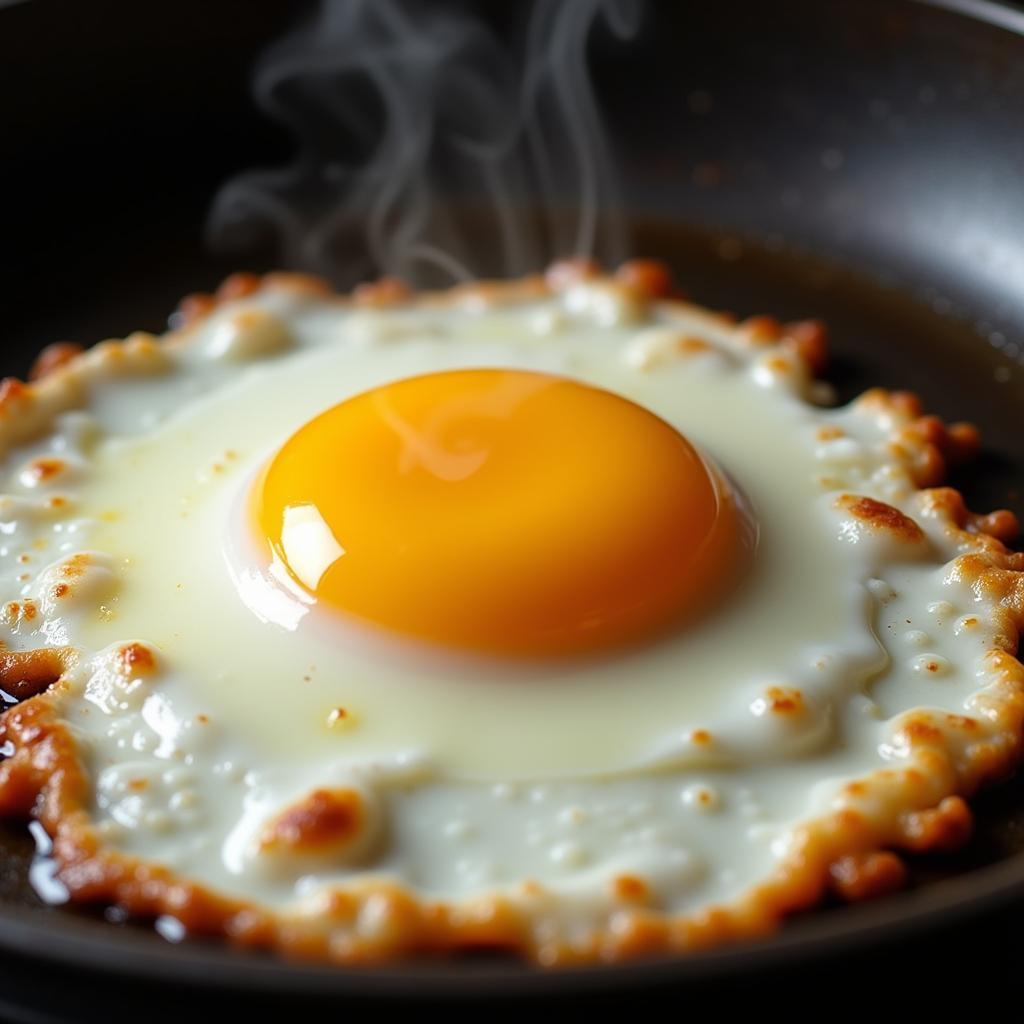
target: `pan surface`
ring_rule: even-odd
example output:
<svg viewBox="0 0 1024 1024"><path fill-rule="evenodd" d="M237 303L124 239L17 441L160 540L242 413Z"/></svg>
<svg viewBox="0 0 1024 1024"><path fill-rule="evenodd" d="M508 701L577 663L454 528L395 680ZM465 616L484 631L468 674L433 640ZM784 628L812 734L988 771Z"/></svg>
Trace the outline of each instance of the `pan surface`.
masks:
<svg viewBox="0 0 1024 1024"><path fill-rule="evenodd" d="M976 508L1024 506L1024 15L1008 6L972 2L720 0L700 8L652 1L641 36L628 49L595 48L597 87L615 140L635 253L665 258L695 301L737 312L822 317L829 323L836 355L831 374L845 399L874 384L916 389L934 412L979 423L987 443L982 458L956 481ZM253 113L246 97L246 70L256 51L290 21L289 4L254 4L241 24L222 6L183 1L159 12L108 0L84 6L32 0L0 12L0 90L16 97L3 145L6 170L3 371L22 374L38 347L63 336L86 342L140 328L157 330L181 293L210 287L231 268L262 269L259 253L215 259L202 246L202 222L216 185L238 169L285 158L288 144ZM75 986L116 983L124 1007L166 982L149 1019L178 1014L187 999L280 1005L360 998L591 996L719 985L737 977L777 986L813 961L822 974L910 939L941 961L943 937L968 933L987 956L1002 948L1008 913L1024 909L1024 785L1011 780L977 799L978 833L965 852L915 860L910 892L864 907L830 908L805 916L765 942L677 961L546 974L492 959L372 972L283 963L196 941L171 944L141 925L108 923L98 914L43 906L26 883L33 844L20 826L0 830L0 946L9 953L0 1011L34 1003L44 1019L92 1019ZM60 964L65 985L46 984L52 964Z"/></svg>

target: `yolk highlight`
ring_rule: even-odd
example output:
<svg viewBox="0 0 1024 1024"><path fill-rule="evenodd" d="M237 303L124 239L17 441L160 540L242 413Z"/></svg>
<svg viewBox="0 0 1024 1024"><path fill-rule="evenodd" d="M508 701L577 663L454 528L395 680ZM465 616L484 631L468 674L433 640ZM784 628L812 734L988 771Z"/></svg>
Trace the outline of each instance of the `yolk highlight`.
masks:
<svg viewBox="0 0 1024 1024"><path fill-rule="evenodd" d="M727 489L682 435L653 414L624 398L584 384L541 373L487 369L435 373L391 383L349 399L319 415L294 434L269 464L254 493L257 523L275 555L320 605L407 636L471 651L529 656L586 652L635 641L698 612L733 574L743 543L739 513Z"/></svg>

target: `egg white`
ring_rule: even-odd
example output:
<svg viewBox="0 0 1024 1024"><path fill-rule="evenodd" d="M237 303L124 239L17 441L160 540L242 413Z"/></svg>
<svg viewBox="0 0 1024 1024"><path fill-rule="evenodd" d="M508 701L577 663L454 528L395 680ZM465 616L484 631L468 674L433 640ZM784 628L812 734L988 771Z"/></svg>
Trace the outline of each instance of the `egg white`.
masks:
<svg viewBox="0 0 1024 1024"><path fill-rule="evenodd" d="M852 490L913 511L916 488L887 447L887 423L858 409L824 410L800 360L762 356L741 329L687 306L637 308L618 291L582 284L559 295L519 302L368 310L272 290L223 307L190 331L147 376L98 375L78 412L65 413L41 439L13 446L5 458L1 591L44 605L38 620L8 622L12 648L70 644L84 653L56 706L75 731L94 789L92 814L106 843L229 893L279 907L307 904L332 885L389 877L422 894L458 900L536 880L557 897L545 909L552 929L590 928L608 906L608 879L626 872L646 879L663 911L678 913L733 899L770 874L794 825L829 807L841 784L901 758L890 742L897 716L922 705L961 713L970 708L994 627L967 584L945 570L955 551L938 527L916 545L862 528L835 505L837 495ZM315 607L291 626L255 613L237 587L254 555L237 510L254 473L293 431L325 408L375 385L420 373L469 366L525 367L570 376L622 394L677 426L740 486L760 529L758 555L749 577L707 619L644 649L574 664L524 666L348 645L328 612ZM365 843L321 858L270 854L259 842L268 821L316 787L354 787L372 811ZM129 639L153 646L160 666L152 679L129 678L111 668L110 652ZM90 551L88 577L69 602L44 604L63 559ZM26 486L24 469L43 453L61 454L69 470L46 484ZM801 695L798 713L777 712L770 694L780 688ZM681 337L702 339L707 351L679 352ZM823 441L823 426L841 426L844 436ZM45 504L54 494L68 497L64 511Z"/></svg>

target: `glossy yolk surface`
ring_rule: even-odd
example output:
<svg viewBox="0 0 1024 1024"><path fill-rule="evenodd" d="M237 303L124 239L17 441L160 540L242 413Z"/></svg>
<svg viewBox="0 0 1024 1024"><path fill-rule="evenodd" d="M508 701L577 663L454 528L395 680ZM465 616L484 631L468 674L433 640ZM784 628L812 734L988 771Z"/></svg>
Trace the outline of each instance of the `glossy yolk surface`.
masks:
<svg viewBox="0 0 1024 1024"><path fill-rule="evenodd" d="M410 637L472 651L527 656L586 652L637 640L699 611L734 574L742 543L740 516L727 490L681 434L647 410L615 394L546 373L487 369L436 373L390 383L340 403L298 429L272 460L253 491L258 529L287 570L323 607Z"/></svg>

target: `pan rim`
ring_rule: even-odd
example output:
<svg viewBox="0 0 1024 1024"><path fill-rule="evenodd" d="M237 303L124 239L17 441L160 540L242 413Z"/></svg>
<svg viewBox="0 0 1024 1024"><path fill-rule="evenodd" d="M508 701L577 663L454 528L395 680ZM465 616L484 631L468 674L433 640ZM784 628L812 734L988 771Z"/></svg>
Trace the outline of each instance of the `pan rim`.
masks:
<svg viewBox="0 0 1024 1024"><path fill-rule="evenodd" d="M941 9L979 21L986 22L994 26L1024 36L1024 11L1009 7L1000 0L911 0L911 2L924 6Z"/></svg>
<svg viewBox="0 0 1024 1024"><path fill-rule="evenodd" d="M446 960L357 968L286 960L201 940L139 948L137 931L115 929L98 919L65 916L39 921L39 911L24 907L0 907L0 948L30 959L145 982L174 981L196 987L229 991L243 989L282 995L321 996L335 994L400 999L414 991L419 996L472 999L481 995L527 998L548 994L589 993L667 982L713 981L740 969L753 974L799 958L802 965L861 950L874 939L883 945L933 925L945 928L1016 898L1024 898L1024 853L998 863L872 903L816 911L761 940L676 957L548 970L509 959L491 962ZM843 915L843 927L836 929L836 915Z"/></svg>

